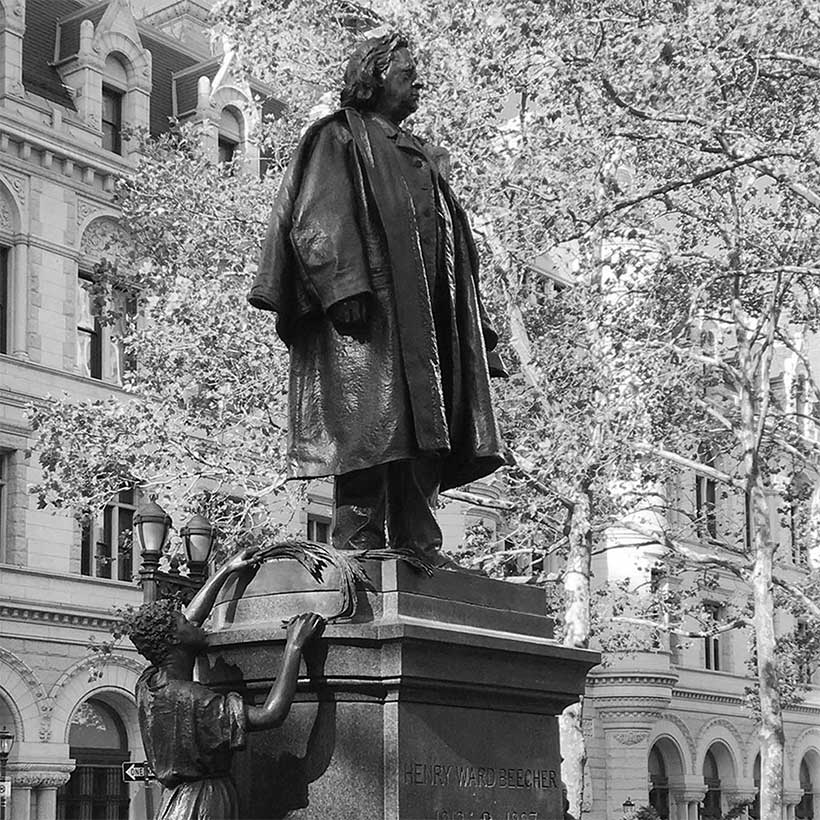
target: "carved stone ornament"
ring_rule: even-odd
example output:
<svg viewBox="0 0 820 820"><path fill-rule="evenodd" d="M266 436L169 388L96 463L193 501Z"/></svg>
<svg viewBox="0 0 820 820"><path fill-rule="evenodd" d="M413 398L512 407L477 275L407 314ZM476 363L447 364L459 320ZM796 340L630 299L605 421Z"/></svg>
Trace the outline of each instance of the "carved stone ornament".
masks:
<svg viewBox="0 0 820 820"><path fill-rule="evenodd" d="M27 187L27 178L10 172L4 168L2 177L0 177L0 181L4 182L12 190L20 203L24 205L26 201Z"/></svg>
<svg viewBox="0 0 820 820"><path fill-rule="evenodd" d="M9 774L14 787L35 789L45 787L53 787L58 788L68 782L75 767L70 762L45 769L39 768L32 764L22 767L9 766Z"/></svg>
<svg viewBox="0 0 820 820"><path fill-rule="evenodd" d="M11 208L6 198L0 195L0 230L11 232L14 228L14 222Z"/></svg>
<svg viewBox="0 0 820 820"><path fill-rule="evenodd" d="M115 254L117 247L122 248L129 244L129 238L127 233L113 218L105 217L95 220L86 228L81 239L80 248L82 254L93 257L111 256Z"/></svg>
<svg viewBox="0 0 820 820"><path fill-rule="evenodd" d="M628 746L637 745L646 741L648 737L648 732L644 731L633 730L631 731L624 731L613 734L615 738L620 744Z"/></svg>

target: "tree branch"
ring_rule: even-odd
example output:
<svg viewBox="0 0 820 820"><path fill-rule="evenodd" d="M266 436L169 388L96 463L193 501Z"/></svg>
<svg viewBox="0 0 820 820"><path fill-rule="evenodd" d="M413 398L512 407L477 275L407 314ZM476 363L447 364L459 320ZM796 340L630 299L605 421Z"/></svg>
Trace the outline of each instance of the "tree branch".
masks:
<svg viewBox="0 0 820 820"><path fill-rule="evenodd" d="M676 114L661 114L650 109L640 109L624 100L614 88L608 78L604 77L602 81L605 92L616 105L639 119L647 121L697 125L705 128L706 122L690 115Z"/></svg>
<svg viewBox="0 0 820 820"><path fill-rule="evenodd" d="M729 474L676 453L645 443L637 443L633 446L636 452L656 456L661 459L693 471L699 474L728 485L742 492L744 487L741 483L732 478Z"/></svg>

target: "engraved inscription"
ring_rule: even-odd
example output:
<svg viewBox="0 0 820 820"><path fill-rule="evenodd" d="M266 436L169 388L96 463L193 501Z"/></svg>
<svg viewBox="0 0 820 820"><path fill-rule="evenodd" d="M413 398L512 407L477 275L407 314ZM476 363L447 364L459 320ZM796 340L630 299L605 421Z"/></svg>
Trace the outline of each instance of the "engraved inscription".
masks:
<svg viewBox="0 0 820 820"><path fill-rule="evenodd" d="M414 761L403 764L403 780L406 785L437 787L450 787L466 789L525 789L534 790L558 788L560 781L557 771L551 769L505 768L467 766L437 763L423 763ZM510 820L520 820L511 816Z"/></svg>
<svg viewBox="0 0 820 820"><path fill-rule="evenodd" d="M501 814L494 814L488 811L461 810L444 809L436 811L435 820L539 820L539 813L536 811L505 811Z"/></svg>

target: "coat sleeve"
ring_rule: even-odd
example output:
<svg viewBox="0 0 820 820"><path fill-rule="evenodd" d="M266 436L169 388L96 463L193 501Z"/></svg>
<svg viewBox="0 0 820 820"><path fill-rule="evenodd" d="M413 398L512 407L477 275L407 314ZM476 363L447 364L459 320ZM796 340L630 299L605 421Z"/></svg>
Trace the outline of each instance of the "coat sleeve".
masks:
<svg viewBox="0 0 820 820"><path fill-rule="evenodd" d="M320 130L306 166L294 209L290 240L308 290L325 312L337 302L353 296L371 292L368 258L363 242L359 220L362 216L354 180L356 167L355 145L349 134L334 122Z"/></svg>

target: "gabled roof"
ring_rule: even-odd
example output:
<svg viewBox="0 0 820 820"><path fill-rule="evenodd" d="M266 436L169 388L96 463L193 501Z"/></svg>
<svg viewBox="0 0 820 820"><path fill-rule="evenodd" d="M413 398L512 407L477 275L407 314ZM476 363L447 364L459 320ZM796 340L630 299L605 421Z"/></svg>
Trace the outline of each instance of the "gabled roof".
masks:
<svg viewBox="0 0 820 820"><path fill-rule="evenodd" d="M91 4L77 0L37 0L26 3L26 27L23 43L23 85L27 91L76 112L73 99L54 65L75 55L79 48L80 27L83 20L89 19L97 26L110 4L110 0ZM143 47L152 53L152 84L149 119L150 133L155 136L169 130L169 118L189 113L196 108L197 85L199 77L206 76L212 81L220 66L221 58L202 60L201 55L187 48L162 32L143 22L138 22L137 27ZM262 98L262 115L279 114L283 108L282 104L273 98L268 87L252 81L250 85L255 97Z"/></svg>
<svg viewBox="0 0 820 820"><path fill-rule="evenodd" d="M46 2L26 3L25 33L23 38L22 77L24 88L28 91L72 110L76 110L73 100L64 86L56 69L51 65L55 58L55 44L58 20L88 8L77 0L50 0Z"/></svg>
<svg viewBox="0 0 820 820"><path fill-rule="evenodd" d="M173 74L200 62L200 58L181 48L176 48L170 45L167 38L159 33L155 36L146 32L145 28L140 27L140 33L143 46L152 53L152 88L150 102L150 133L155 136L169 130L169 118L175 116L173 101Z"/></svg>
<svg viewBox="0 0 820 820"><path fill-rule="evenodd" d="M199 77L206 76L212 82L221 64L221 57L215 57L208 60L202 61L190 67L175 73L173 79L175 87L176 110L177 116L183 116L195 110L197 102L197 88Z"/></svg>
<svg viewBox="0 0 820 820"><path fill-rule="evenodd" d="M79 49L81 23L88 18L96 27L103 16L108 6L108 0L104 1L93 6L86 6L74 12L59 19L57 23L55 59L59 62L76 55Z"/></svg>

